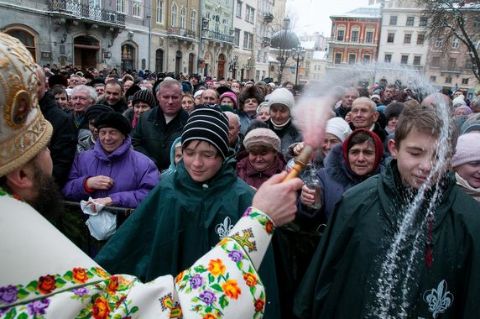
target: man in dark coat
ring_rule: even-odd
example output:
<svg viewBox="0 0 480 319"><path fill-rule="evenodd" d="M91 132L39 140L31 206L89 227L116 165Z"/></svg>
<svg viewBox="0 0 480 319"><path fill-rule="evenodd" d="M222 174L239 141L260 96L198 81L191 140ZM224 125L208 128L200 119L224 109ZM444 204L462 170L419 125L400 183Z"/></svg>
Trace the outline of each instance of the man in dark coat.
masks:
<svg viewBox="0 0 480 319"><path fill-rule="evenodd" d="M340 106L339 107L335 109L336 116L341 117L344 119L349 111L351 110L352 104L355 99L359 97L359 94L357 89L353 87L345 89L345 92L342 97Z"/></svg>
<svg viewBox="0 0 480 319"><path fill-rule="evenodd" d="M176 80L172 78L167 78L158 85L156 96L160 106L143 113L139 119L132 136L132 143L135 149L143 153L152 159L155 163L160 171L167 169L170 163L169 154L171 145L176 138L180 136L183 128L188 118L188 113L182 109L181 105L182 89L181 84Z"/></svg>
<svg viewBox="0 0 480 319"><path fill-rule="evenodd" d="M98 104L103 104L111 107L117 112L122 113L127 110L128 106L123 95L123 87L121 83L116 80L108 80L105 85L105 91L104 96L102 100L98 101Z"/></svg>
<svg viewBox="0 0 480 319"><path fill-rule="evenodd" d="M376 134L384 144L387 135L385 131L379 124L377 121L379 117L379 113L376 108L376 104L370 98L364 97L359 97L353 101L351 111L351 125L352 130L359 129L366 129L370 130Z"/></svg>
<svg viewBox="0 0 480 319"><path fill-rule="evenodd" d="M61 110L57 104L54 97L51 93L45 91L46 85L45 76L41 67L37 66L36 73L39 80L39 84L37 92L40 108L45 118L52 124L53 132L49 147L53 163L53 176L59 187L63 187L66 181L75 155L76 147L76 131L71 117Z"/></svg>
<svg viewBox="0 0 480 319"><path fill-rule="evenodd" d="M432 108L424 107L405 108L395 131L395 140L389 140L388 145L393 158L384 172L371 178L347 191L334 212L300 287L295 300L295 315L301 318L480 318L480 305L477 301L480 296L480 238L478 234L480 227L480 207L477 202L460 190L451 174L445 174L450 146L449 134L441 135L441 130L450 126L444 125Z"/></svg>

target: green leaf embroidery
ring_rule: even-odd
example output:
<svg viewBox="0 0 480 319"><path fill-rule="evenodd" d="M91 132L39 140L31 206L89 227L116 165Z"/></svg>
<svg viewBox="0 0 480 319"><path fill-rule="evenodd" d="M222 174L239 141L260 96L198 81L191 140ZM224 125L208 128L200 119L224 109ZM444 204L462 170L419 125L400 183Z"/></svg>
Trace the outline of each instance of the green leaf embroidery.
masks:
<svg viewBox="0 0 480 319"><path fill-rule="evenodd" d="M21 313L17 318L18 319L27 319L28 317L29 316L25 313ZM35 318L39 318L37 315Z"/></svg>
<svg viewBox="0 0 480 319"><path fill-rule="evenodd" d="M22 288L20 288L17 293L17 298L19 299L23 299L29 295L29 292Z"/></svg>
<svg viewBox="0 0 480 319"><path fill-rule="evenodd" d="M63 278L67 281L72 281L73 277L73 275L72 271L67 271L63 276Z"/></svg>
<svg viewBox="0 0 480 319"><path fill-rule="evenodd" d="M27 291L28 290L34 292L36 292L38 284L38 283L36 280L31 282L26 286Z"/></svg>
<svg viewBox="0 0 480 319"><path fill-rule="evenodd" d="M198 273L202 273L208 270L202 265L200 265L195 267L194 266L194 270Z"/></svg>
<svg viewBox="0 0 480 319"><path fill-rule="evenodd" d="M130 313L132 313L132 314L138 311L139 309L139 307L137 306L135 306L131 308Z"/></svg>
<svg viewBox="0 0 480 319"><path fill-rule="evenodd" d="M214 282L214 278L212 274L209 273L208 276L209 282L210 284Z"/></svg>
<svg viewBox="0 0 480 319"><path fill-rule="evenodd" d="M229 305L229 301L228 300L225 296L226 295L222 295L219 299L219 302L222 309L224 309Z"/></svg>
<svg viewBox="0 0 480 319"><path fill-rule="evenodd" d="M211 288L220 292L224 292L223 291L220 285L218 284L215 284L211 285Z"/></svg>
<svg viewBox="0 0 480 319"><path fill-rule="evenodd" d="M16 313L16 309L15 307L13 308L6 314L5 319L13 319L16 315L17 311Z"/></svg>
<svg viewBox="0 0 480 319"><path fill-rule="evenodd" d="M57 277L55 281L56 283L56 287L59 288L63 287L66 283L67 282L60 277L58 277L58 279Z"/></svg>

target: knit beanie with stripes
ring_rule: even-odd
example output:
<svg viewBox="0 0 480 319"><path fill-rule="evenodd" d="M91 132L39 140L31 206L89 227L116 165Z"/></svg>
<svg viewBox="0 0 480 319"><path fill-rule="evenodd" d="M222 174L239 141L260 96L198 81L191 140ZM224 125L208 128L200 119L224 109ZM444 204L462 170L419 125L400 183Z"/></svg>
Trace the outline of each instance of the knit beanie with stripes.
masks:
<svg viewBox="0 0 480 319"><path fill-rule="evenodd" d="M189 141L195 140L206 141L216 148L224 160L227 156L229 151L228 142L228 128L229 126L227 117L220 111L215 108L209 107L200 107L191 112L188 120L183 129L181 140L183 148Z"/></svg>

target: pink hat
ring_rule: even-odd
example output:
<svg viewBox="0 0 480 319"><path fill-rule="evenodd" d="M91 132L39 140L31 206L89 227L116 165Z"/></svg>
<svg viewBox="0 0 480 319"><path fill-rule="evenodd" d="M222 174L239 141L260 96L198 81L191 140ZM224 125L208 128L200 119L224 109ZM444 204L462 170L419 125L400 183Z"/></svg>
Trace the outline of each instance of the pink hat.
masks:
<svg viewBox="0 0 480 319"><path fill-rule="evenodd" d="M224 97L228 97L229 98L233 101L234 105L234 107L232 108L237 109L238 107L237 96L234 92L230 92L228 91L220 95L219 101L221 101Z"/></svg>
<svg viewBox="0 0 480 319"><path fill-rule="evenodd" d="M456 150L451 162L453 167L457 167L464 164L471 162L480 161L480 132L469 132L459 136L456 147Z"/></svg>

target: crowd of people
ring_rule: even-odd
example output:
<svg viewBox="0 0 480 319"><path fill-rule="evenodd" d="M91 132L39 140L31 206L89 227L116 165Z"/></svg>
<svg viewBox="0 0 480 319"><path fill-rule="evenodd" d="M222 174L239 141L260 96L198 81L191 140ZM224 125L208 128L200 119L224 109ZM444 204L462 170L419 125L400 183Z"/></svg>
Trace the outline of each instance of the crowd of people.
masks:
<svg viewBox="0 0 480 319"><path fill-rule="evenodd" d="M384 80L366 87L364 82L345 82L331 90L338 100L331 105L318 105L331 116L319 133L325 139L300 178L282 184L281 179L304 147L301 129L295 126L292 110L298 106L301 94L293 89L293 85L193 76L176 78L166 74L101 72L94 69L80 71L69 68L58 70L31 64L23 72L35 79L29 101L39 105L38 119L46 119L42 132L46 135L26 161L10 166L2 163L0 186L3 194L10 194L27 202L68 237L69 233L61 228L62 199L89 202L106 207L119 207L136 209L119 226L93 260L83 255L77 261L89 279L97 273L84 265L106 272L128 274L124 282L157 281L164 275L177 275L175 292L161 308L173 314L181 307L184 318L190 318L189 312L208 318L255 318L260 313L266 318L418 318L474 318L480 316L480 306L474 300L480 293L480 285L476 273L480 256L480 214L480 92L469 101L462 91L437 93L427 96L396 81L390 84ZM393 298L387 306L378 304L380 269L408 209L420 191L424 192L403 250L417 253L397 258L397 276L414 280L391 284ZM40 292L26 303L15 297L5 303L8 285L21 283L24 277L5 277L0 282L0 316L12 314L12 310L33 313L27 305L44 302L43 315L48 305ZM446 146L450 151L443 169L432 173L437 160L441 132L448 124L453 128ZM225 267L226 259L238 266L243 287L232 283ZM242 292L251 304L240 314L231 309ZM33 115L22 118L12 117L12 127L31 124ZM101 308L111 315L121 307L113 302ZM273 238L259 242L258 224ZM5 98L1 107L14 113L17 106ZM443 104L448 108L449 122L440 117L438 110ZM112 277L104 277L105 289L112 285ZM29 190L21 177L33 179ZM245 225L245 215L258 223ZM103 318L93 306L93 318ZM48 154L47 143L53 163L48 168ZM1 65L0 73L14 72ZM9 45L11 40L2 34L1 40ZM251 266L241 257L250 255ZM29 105L28 112L36 111L36 105ZM44 176L50 169L53 179ZM205 256L211 261L203 267ZM51 270L40 268L42 275Z"/></svg>

